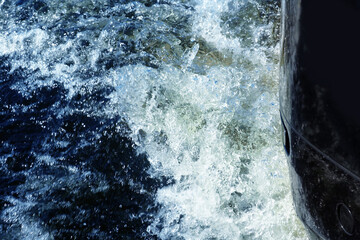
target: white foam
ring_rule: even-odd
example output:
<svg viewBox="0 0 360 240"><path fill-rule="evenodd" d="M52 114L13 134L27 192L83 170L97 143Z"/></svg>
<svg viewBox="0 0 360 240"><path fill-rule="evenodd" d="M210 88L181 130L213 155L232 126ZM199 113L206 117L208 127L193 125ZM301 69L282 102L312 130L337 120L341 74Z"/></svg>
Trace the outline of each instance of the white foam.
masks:
<svg viewBox="0 0 360 240"><path fill-rule="evenodd" d="M281 147L278 109L277 80L278 68L275 61L267 58L264 49L277 55L279 48L242 49L239 39L230 39L222 33L220 15L227 10L227 1L198 1L193 28L194 34L213 44L221 51L234 53L233 63L248 61L253 64L249 66L233 64L229 66L212 66L204 76L181 70L171 66L164 66L158 70L144 67L140 65L122 68L117 72L118 78L115 84L119 90L112 99L128 117L136 140L139 129L146 133L146 139L138 142L148 154L153 167L153 174L167 175L175 179L175 184L158 190L157 200L163 207L148 231L157 234L164 240L182 236L187 239L306 239L303 229L294 213L290 191L286 160ZM192 62L198 51L189 49L190 54L184 54L184 61ZM160 133L167 138L162 142L158 140ZM254 29L255 40L259 30Z"/></svg>
<svg viewBox="0 0 360 240"><path fill-rule="evenodd" d="M301 227L295 216L290 195L286 161L282 151L279 139L279 124L277 96L263 88L264 94L259 94L256 87L241 92L246 96L239 96L230 108L226 100L240 92L241 85L237 84L239 80L233 77L241 75L236 68L213 67L205 77L168 66L160 70L156 70L139 65L134 67L123 67L118 73L118 82L119 90L112 100L118 101L119 107L129 118L134 134L134 139L138 139L137 134L140 129L146 133L147 138L140 143L148 155L153 167L153 174L171 176L176 180L175 184L159 190L157 201L165 207L159 214L156 221L149 229L165 239L180 236L201 239L212 237L228 239L236 239L240 236L251 236L255 239L305 239ZM162 143L157 140L161 132L167 138ZM160 221L163 228L158 230L155 226ZM240 168L246 168L248 173L242 174ZM243 158L248 158L250 163L243 163ZM238 197L232 200L232 195L240 193ZM246 100L247 109L241 109ZM232 201L232 207L225 206ZM247 114L240 115L234 111Z"/></svg>
<svg viewBox="0 0 360 240"><path fill-rule="evenodd" d="M244 45L242 39L232 36L232 32L223 26L223 15L230 11L233 4L239 9L246 4L257 4L256 1L241 0L235 3L230 0L195 0L191 19L191 47L186 47L178 61L163 63L156 69L137 64L114 68L99 76L92 76L84 82L79 73L97 69L97 62L105 45L112 47L107 41L117 34L112 35L104 28L96 39L85 32L78 35L96 43L84 56L75 51L76 39L69 39L62 43L57 43L52 33L41 29L14 31L0 37L0 55L13 55L20 53L12 62L13 71L19 67L40 71L31 78L11 87L24 94L43 85L50 85L58 80L68 91L68 98L72 97L85 86L90 88L100 84L109 85L117 89L110 96L104 113L94 112L88 114L124 115L132 131L132 138L142 151L146 152L151 165L151 176L167 176L176 182L172 185L159 189L156 200L162 207L147 231L158 235L162 239L174 239L179 236L188 239L306 239L302 226L296 218L292 205L286 160L281 148L278 109L277 83L279 46L266 47L260 45L261 33L272 27L272 23L253 27L249 37L254 43L249 47ZM152 33L158 26L160 34L166 34L170 28L163 23L162 14L169 14L170 6L146 8L139 3L133 5L137 14L144 13L140 20L146 19L146 14L157 17L158 23L144 22L143 28L128 38L133 41L139 41ZM37 236L41 239L51 239L50 235L38 225L19 215L28 209L27 204L33 204L30 199L28 203L14 203L15 207L6 209L2 217L9 222L20 222L23 227L22 236ZM181 39L171 36L161 36L174 52L180 48ZM194 66L207 56L212 56L212 63L201 71L197 72ZM106 21L89 18L87 23L103 28ZM49 165L57 163L47 155L39 157L39 161ZM76 175L80 169L73 167L67 170ZM26 43L30 40L33 45L28 49ZM74 64L68 64L66 60L71 60ZM53 18L60 18L57 12ZM97 191L106 187L105 183ZM119 56L124 53L119 50ZM65 145L69 143L58 142Z"/></svg>

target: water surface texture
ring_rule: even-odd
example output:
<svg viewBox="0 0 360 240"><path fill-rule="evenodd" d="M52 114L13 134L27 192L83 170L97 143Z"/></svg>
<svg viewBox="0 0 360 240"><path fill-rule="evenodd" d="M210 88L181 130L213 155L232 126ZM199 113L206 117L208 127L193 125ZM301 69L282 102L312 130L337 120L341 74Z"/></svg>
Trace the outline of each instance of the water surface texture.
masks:
<svg viewBox="0 0 360 240"><path fill-rule="evenodd" d="M0 239L179 239L240 239L287 240L306 239L301 225L294 213L289 185L286 159L281 145L278 94L280 14L280 1L258 0L82 0L16 0L0 0Z"/></svg>

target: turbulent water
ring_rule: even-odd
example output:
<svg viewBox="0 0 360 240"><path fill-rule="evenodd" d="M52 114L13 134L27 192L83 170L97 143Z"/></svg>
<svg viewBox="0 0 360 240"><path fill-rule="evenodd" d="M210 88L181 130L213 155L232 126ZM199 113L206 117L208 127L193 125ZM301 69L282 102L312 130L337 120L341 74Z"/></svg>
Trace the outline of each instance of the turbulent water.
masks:
<svg viewBox="0 0 360 240"><path fill-rule="evenodd" d="M297 219L293 210L286 161L280 141L280 125L278 99L278 78L280 19L280 1L260 0L81 0L0 0L0 239L247 239L306 239L301 223Z"/></svg>

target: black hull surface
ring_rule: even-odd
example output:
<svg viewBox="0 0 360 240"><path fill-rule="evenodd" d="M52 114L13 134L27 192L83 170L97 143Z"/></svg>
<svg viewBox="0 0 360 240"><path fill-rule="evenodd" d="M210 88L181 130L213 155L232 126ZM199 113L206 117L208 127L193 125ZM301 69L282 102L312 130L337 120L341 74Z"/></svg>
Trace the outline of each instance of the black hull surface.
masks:
<svg viewBox="0 0 360 240"><path fill-rule="evenodd" d="M283 128L283 141L286 153L288 157L294 202L298 215L315 239L360 239L360 86L360 8L360 1L350 0L321 0L317 1L303 0L282 0L282 42L280 96L280 110Z"/></svg>

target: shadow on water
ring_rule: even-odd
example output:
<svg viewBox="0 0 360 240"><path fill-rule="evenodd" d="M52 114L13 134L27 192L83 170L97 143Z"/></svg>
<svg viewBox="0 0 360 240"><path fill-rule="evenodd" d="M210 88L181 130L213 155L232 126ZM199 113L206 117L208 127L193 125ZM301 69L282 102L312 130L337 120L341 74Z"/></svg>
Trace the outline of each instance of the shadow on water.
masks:
<svg viewBox="0 0 360 240"><path fill-rule="evenodd" d="M25 80L29 73L20 69L11 72L5 56L0 58L0 141L2 145L0 149L0 233L1 239L20 239L25 225L42 229L36 237L47 232L50 239L158 239L145 231L160 206L155 204L154 199L157 189L162 186L169 184L169 179L154 179L148 173L150 165L145 154L138 154L136 148L128 136L129 129L120 116L109 118L89 115L81 111L91 105L106 104L106 96L113 90L107 86L75 95L70 99L66 99L66 89L60 84L42 87L25 94L12 89L12 85Z"/></svg>

